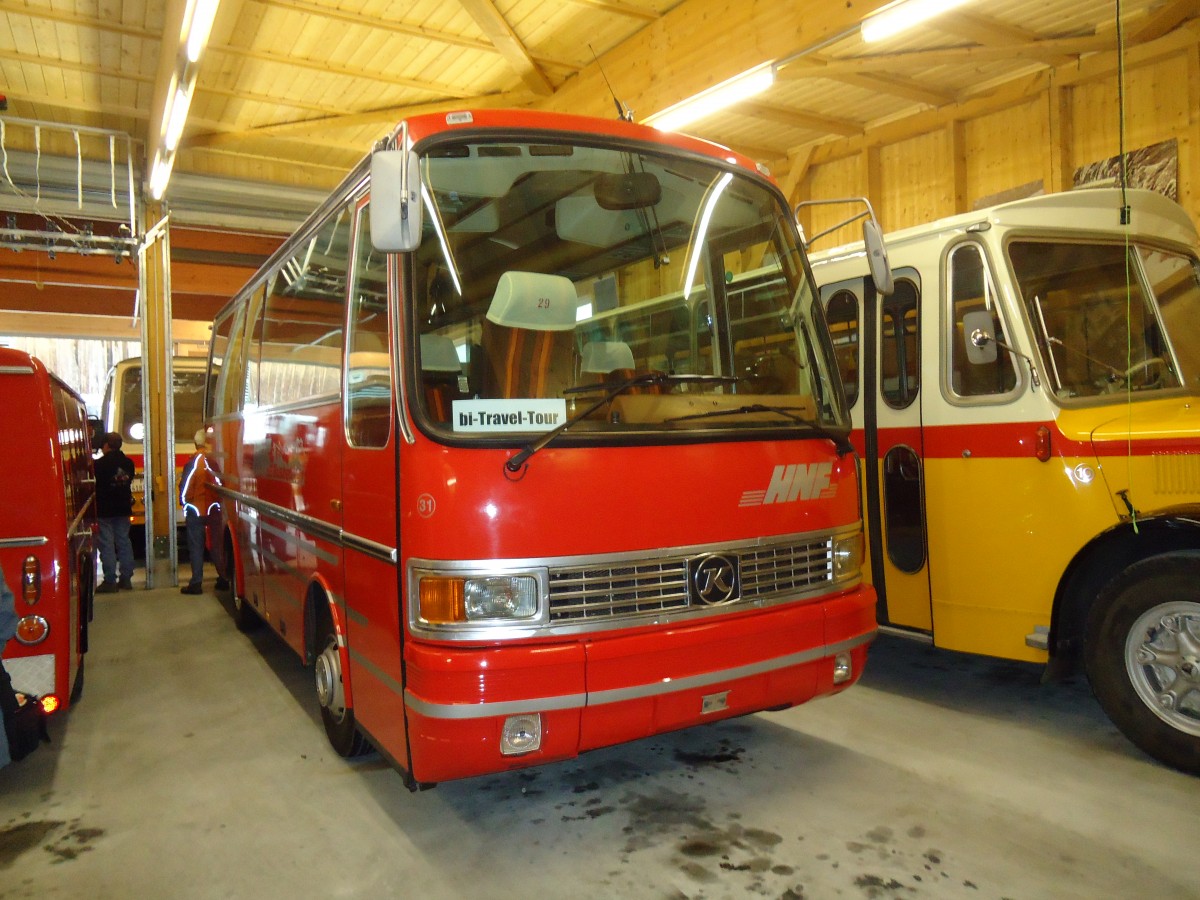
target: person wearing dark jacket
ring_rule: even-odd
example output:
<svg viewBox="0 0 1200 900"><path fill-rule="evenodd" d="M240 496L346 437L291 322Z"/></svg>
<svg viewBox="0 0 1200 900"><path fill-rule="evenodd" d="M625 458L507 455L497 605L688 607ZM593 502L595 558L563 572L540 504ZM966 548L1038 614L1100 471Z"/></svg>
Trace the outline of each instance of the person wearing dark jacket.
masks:
<svg viewBox="0 0 1200 900"><path fill-rule="evenodd" d="M134 463L121 451L122 439L119 433L109 431L102 439L102 455L95 463L97 517L99 526L99 546L104 580L96 589L96 593L113 593L120 589L132 589L131 580L135 564L130 533L130 520L133 504L131 486L135 471Z"/></svg>

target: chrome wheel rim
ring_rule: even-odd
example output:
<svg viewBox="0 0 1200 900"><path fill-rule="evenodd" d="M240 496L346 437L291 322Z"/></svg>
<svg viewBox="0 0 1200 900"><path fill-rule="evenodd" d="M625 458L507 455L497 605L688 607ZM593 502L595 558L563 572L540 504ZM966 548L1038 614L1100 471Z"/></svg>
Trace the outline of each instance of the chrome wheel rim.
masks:
<svg viewBox="0 0 1200 900"><path fill-rule="evenodd" d="M1141 615L1130 630L1125 643L1125 658L1126 670L1134 690L1145 705L1172 728L1200 738L1200 602L1170 602L1153 607Z"/></svg>
<svg viewBox="0 0 1200 900"><path fill-rule="evenodd" d="M341 676L340 657L336 643L331 641L314 663L314 672L317 696L320 706L328 711L338 721L345 715L345 702Z"/></svg>

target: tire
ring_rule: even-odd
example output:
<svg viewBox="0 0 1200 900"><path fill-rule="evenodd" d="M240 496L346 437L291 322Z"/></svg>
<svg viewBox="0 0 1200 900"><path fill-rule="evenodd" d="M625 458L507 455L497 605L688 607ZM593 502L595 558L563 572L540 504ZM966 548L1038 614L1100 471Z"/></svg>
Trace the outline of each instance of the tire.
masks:
<svg viewBox="0 0 1200 900"><path fill-rule="evenodd" d="M314 679L317 699L323 724L330 744L339 755L346 758L357 757L370 751L370 744L356 725L353 709L345 704L341 660L337 639L326 615L320 627L321 642L317 645L323 648L314 663Z"/></svg>
<svg viewBox="0 0 1200 900"><path fill-rule="evenodd" d="M1200 774L1200 552L1179 552L1151 558L1130 566L1103 588L1088 618L1085 647L1085 663L1092 690L1106 714L1127 738L1149 755L1171 767L1192 774Z"/></svg>

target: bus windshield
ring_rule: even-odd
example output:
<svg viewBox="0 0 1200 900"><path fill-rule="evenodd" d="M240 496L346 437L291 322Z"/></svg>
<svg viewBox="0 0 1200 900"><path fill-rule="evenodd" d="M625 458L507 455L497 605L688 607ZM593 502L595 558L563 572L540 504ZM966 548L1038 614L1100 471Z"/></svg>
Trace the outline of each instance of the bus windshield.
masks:
<svg viewBox="0 0 1200 900"><path fill-rule="evenodd" d="M175 443L190 443L197 429L204 425L203 408L206 374L204 369L177 369L173 370L174 436ZM109 387L115 392L114 398L117 402L116 420L110 423L110 429L120 433L124 441L140 444L145 440L145 421L142 404L142 366L129 366L121 372L119 385Z"/></svg>
<svg viewBox="0 0 1200 900"><path fill-rule="evenodd" d="M766 183L699 157L658 155L647 148L489 139L437 144L422 159L424 234L408 274L417 345L417 402L430 429L467 439L505 433L548 431L571 420L571 436L639 432L690 434L765 429L848 428L819 304L787 210Z"/></svg>
<svg viewBox="0 0 1200 900"><path fill-rule="evenodd" d="M1200 315L1200 262L1193 256L1144 245L1104 244L1019 240L1009 244L1009 256L1047 378L1058 399L1093 398L1120 392L1158 392L1179 388L1200 389L1200 335L1194 325Z"/></svg>

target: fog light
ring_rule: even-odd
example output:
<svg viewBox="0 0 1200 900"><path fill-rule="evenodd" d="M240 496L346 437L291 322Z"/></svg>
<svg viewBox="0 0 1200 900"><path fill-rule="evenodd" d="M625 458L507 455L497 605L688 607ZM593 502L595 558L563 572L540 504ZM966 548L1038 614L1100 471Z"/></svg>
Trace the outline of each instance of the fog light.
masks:
<svg viewBox="0 0 1200 900"><path fill-rule="evenodd" d="M40 643L48 636L49 625L46 619L40 616L25 616L18 621L15 637L22 645L31 646Z"/></svg>
<svg viewBox="0 0 1200 900"><path fill-rule="evenodd" d="M841 684L850 680L853 675L851 656L849 652L837 653L834 660L833 681L834 684Z"/></svg>
<svg viewBox="0 0 1200 900"><path fill-rule="evenodd" d="M541 724L540 713L508 716L505 720L501 738L501 754L507 756L528 753L539 749L541 740Z"/></svg>
<svg viewBox="0 0 1200 900"><path fill-rule="evenodd" d="M43 709L44 713L48 715L53 713L59 709L61 704L59 699L54 693L40 697L39 702Z"/></svg>

